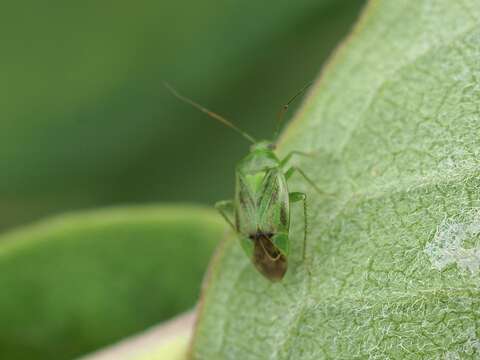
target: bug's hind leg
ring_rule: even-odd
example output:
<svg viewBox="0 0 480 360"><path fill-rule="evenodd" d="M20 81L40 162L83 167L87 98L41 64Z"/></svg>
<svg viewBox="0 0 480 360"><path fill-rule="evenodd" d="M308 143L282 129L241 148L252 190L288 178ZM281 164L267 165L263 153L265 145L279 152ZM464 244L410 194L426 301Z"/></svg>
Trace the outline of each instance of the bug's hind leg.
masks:
<svg viewBox="0 0 480 360"><path fill-rule="evenodd" d="M234 211L233 202L230 200L223 200L225 201L220 201L215 204L215 207L222 217L224 218L234 231L236 231L236 228L234 224Z"/></svg>
<svg viewBox="0 0 480 360"><path fill-rule="evenodd" d="M304 262L306 266L308 272L311 276L310 264L307 260L306 253L307 247L308 219L307 194L300 192L292 192L290 193L289 194L289 198L290 202L297 202L302 201L303 203L304 219L304 235L302 255L302 259Z"/></svg>

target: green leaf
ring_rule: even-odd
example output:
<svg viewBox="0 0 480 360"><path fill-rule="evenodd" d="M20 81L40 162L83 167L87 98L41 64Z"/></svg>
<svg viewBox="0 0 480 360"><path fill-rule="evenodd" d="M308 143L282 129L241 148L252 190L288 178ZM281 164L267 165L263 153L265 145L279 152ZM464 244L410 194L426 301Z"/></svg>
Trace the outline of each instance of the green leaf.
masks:
<svg viewBox="0 0 480 360"><path fill-rule="evenodd" d="M191 206L145 206L108 209L58 217L5 235L0 238L0 357L7 359L67 359L96 349L153 325L195 305L204 271L212 250L224 233L225 225L213 211Z"/></svg>
<svg viewBox="0 0 480 360"><path fill-rule="evenodd" d="M195 312L191 311L186 313L141 332L140 334L122 340L118 343L99 350L78 360L99 360L118 359L141 360L185 360L187 355L193 327L195 320Z"/></svg>
<svg viewBox="0 0 480 360"><path fill-rule="evenodd" d="M178 336L167 343L161 346L157 349L145 355L137 357L132 360L185 360L188 348L188 344L190 340L190 336Z"/></svg>
<svg viewBox="0 0 480 360"><path fill-rule="evenodd" d="M480 178L480 8L475 0L454 1L446 0L371 1L349 39L337 52L284 136L280 152L284 154L293 149L318 152L316 159L297 159L299 165L323 190L336 194L332 196L319 196L298 177L290 182L290 189L307 191L310 201L308 258L311 263L311 278L301 261L303 221L301 209L293 208L292 256L286 278L280 284L272 284L259 275L245 257L236 241L227 242L212 267L192 350L194 359L434 359L464 359L480 357L480 290Z"/></svg>

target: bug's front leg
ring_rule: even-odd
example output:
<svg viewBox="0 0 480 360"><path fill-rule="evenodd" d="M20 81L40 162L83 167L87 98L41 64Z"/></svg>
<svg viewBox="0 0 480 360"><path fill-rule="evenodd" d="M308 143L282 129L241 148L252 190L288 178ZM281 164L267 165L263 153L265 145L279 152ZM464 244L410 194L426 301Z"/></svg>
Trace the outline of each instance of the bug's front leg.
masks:
<svg viewBox="0 0 480 360"><path fill-rule="evenodd" d="M229 200L223 200L225 201L220 201L215 204L215 207L220 214L227 222L232 228L236 232L236 228L234 224L234 212L233 201Z"/></svg>
<svg viewBox="0 0 480 360"><path fill-rule="evenodd" d="M303 245L302 258L306 266L308 273L311 275L310 265L306 257L307 242L308 224L308 213L307 200L307 196L305 193L299 192L293 192L289 193L289 199L292 203L301 201L303 202L304 218L304 238Z"/></svg>

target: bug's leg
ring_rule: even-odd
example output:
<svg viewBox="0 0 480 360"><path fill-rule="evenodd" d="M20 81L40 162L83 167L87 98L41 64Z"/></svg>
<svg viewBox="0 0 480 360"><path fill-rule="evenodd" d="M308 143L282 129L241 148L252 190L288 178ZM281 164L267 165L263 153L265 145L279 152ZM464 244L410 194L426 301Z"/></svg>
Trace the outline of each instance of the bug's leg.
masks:
<svg viewBox="0 0 480 360"><path fill-rule="evenodd" d="M230 200L223 200L225 201L220 201L215 204L215 208L219 211L220 215L224 218L234 231L236 231L236 228L234 224L234 211L233 202Z"/></svg>
<svg viewBox="0 0 480 360"><path fill-rule="evenodd" d="M295 155L296 155L308 157L314 157L315 155L315 153L311 153L299 151L297 150L293 150L286 155L285 158L280 161L280 166L282 167L288 163L294 154Z"/></svg>
<svg viewBox="0 0 480 360"><path fill-rule="evenodd" d="M307 239L308 225L308 220L307 197L305 193L299 192L290 192L289 195L290 202L296 202L301 201L303 202L304 218L304 238L303 245L302 258L304 262L306 265L308 273L311 274L310 267L310 266L306 258Z"/></svg>
<svg viewBox="0 0 480 360"><path fill-rule="evenodd" d="M306 175L298 166L292 166L285 172L285 176L287 180L295 173L295 171L299 173L319 194L332 196L335 194L328 193L320 189L311 178ZM287 155L284 159L280 161L280 167L284 166L289 162L293 155L298 155L308 157L315 157L317 153L313 152L309 153L295 150L287 154Z"/></svg>
<svg viewBox="0 0 480 360"><path fill-rule="evenodd" d="M323 191L315 184L313 180L308 177L301 169L295 166L291 166L285 173L285 177L287 180L296 172L300 174L319 194L326 195L333 195Z"/></svg>

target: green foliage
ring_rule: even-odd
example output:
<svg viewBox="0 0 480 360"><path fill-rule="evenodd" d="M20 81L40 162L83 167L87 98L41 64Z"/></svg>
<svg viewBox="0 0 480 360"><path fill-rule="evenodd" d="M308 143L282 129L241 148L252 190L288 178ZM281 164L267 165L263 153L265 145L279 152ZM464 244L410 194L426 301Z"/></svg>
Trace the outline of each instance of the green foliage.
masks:
<svg viewBox="0 0 480 360"><path fill-rule="evenodd" d="M104 1L84 1L73 6L61 0L52 0L47 4L32 0L25 2L10 2L3 4L0 14L0 38L2 46L0 96L0 230L66 210L142 201L198 201L211 203L230 194L232 183L232 165L242 154L245 145L236 136L181 103L163 88L162 82L166 80L200 102L234 119L257 134L270 134L278 111L283 101L313 77L323 59L352 23L363 0L278 0L272 7L260 1L167 1L139 0L134 2Z"/></svg>
<svg viewBox="0 0 480 360"><path fill-rule="evenodd" d="M284 154L293 149L319 153L316 159L298 159L299 163L324 190L337 195L320 197L299 179L292 180L290 188L308 191L310 201L310 235L308 255L312 265L312 277L308 276L301 261L302 209L293 210L292 263L283 282L274 285L260 276L243 255L237 241L227 242L213 264L192 351L194 359L357 359L479 358L480 354L479 310L480 197L479 192L480 134L480 8L475 0L456 2L448 0L372 1L347 43L340 48L284 137L280 151Z"/></svg>
<svg viewBox="0 0 480 360"><path fill-rule="evenodd" d="M0 359L68 359L106 345L188 309L195 304L204 271L212 250L224 233L225 227L221 219L212 211L194 207L165 206L161 207L127 207L63 216L15 231L0 237Z"/></svg>

